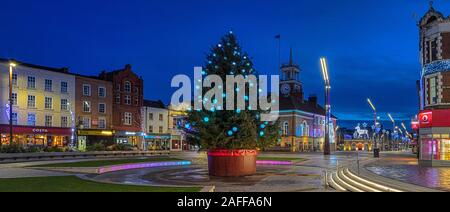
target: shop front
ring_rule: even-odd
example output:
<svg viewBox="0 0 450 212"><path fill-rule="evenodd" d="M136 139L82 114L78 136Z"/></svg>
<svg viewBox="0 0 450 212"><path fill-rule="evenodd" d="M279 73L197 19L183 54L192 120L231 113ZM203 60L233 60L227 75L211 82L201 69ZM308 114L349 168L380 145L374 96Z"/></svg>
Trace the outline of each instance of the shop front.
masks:
<svg viewBox="0 0 450 212"><path fill-rule="evenodd" d="M170 150L171 148L171 135L169 134L148 134L144 136L145 141L144 144L144 150Z"/></svg>
<svg viewBox="0 0 450 212"><path fill-rule="evenodd" d="M138 132L120 131L115 131L113 138L114 143L117 144L128 144L138 148L141 149L142 146L143 134L142 132Z"/></svg>
<svg viewBox="0 0 450 212"><path fill-rule="evenodd" d="M51 147L63 147L68 146L72 137L72 128L41 127L20 126L13 126L13 142L21 145ZM2 145L10 144L10 129L9 125L0 125L0 140Z"/></svg>
<svg viewBox="0 0 450 212"><path fill-rule="evenodd" d="M114 132L110 130L78 130L77 133L77 144L78 150L82 151L86 151L87 146L92 145L98 143L102 143L108 146L114 144L113 137Z"/></svg>
<svg viewBox="0 0 450 212"><path fill-rule="evenodd" d="M430 166L450 166L450 109L438 109L434 110L429 110L423 111L419 114L420 136L419 135L420 148L419 161L421 165Z"/></svg>

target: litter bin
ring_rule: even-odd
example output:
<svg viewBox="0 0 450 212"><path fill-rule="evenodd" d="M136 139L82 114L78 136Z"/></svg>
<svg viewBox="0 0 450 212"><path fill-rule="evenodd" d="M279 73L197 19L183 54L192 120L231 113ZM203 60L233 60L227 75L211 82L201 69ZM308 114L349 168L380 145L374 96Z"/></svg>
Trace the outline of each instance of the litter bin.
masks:
<svg viewBox="0 0 450 212"><path fill-rule="evenodd" d="M374 151L374 158L379 158L380 156L380 149L379 148L375 148Z"/></svg>

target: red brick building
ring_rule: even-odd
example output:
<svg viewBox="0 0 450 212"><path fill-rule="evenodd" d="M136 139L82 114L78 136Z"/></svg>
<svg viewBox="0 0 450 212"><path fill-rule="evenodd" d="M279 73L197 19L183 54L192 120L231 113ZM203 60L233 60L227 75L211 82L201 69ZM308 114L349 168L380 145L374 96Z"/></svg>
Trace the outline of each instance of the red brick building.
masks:
<svg viewBox="0 0 450 212"><path fill-rule="evenodd" d="M92 77L76 75L75 79L76 85L75 87L76 91L76 102L75 106L78 141L79 149L84 149L86 145L92 145L92 143L100 142L112 144L113 126L113 86L112 82L100 79L96 77Z"/></svg>
<svg viewBox="0 0 450 212"><path fill-rule="evenodd" d="M450 70L450 17L445 16L440 12L435 10L431 5L428 11L420 21L418 26L420 31L420 55L422 67L421 80L420 86L421 90L420 94L421 98L421 111L418 117L419 123L419 145L420 147L419 156L421 164L433 166L450 166Z"/></svg>
<svg viewBox="0 0 450 212"><path fill-rule="evenodd" d="M122 69L110 72L102 72L98 78L112 82L113 90L113 100L112 106L113 110L112 123L112 128L114 131L114 140L118 143L131 144L137 147L141 148L143 138L142 135L143 131L141 110L143 105L143 79L132 71L131 65L126 65L124 69Z"/></svg>

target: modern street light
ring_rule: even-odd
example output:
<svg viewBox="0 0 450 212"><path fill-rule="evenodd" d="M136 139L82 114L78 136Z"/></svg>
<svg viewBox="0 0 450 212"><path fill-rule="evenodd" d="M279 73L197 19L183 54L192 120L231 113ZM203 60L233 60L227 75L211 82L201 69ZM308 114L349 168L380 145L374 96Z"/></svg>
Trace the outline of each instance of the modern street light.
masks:
<svg viewBox="0 0 450 212"><path fill-rule="evenodd" d="M14 62L10 62L9 67L9 114L10 140L10 145L13 144L13 122L12 118L13 114L13 107L12 90L12 84L13 68L17 66L16 65Z"/></svg>
<svg viewBox="0 0 450 212"><path fill-rule="evenodd" d="M395 121L390 113L388 113L388 116L393 124L393 131L391 136L393 136L394 135L397 128L395 124Z"/></svg>
<svg viewBox="0 0 450 212"><path fill-rule="evenodd" d="M377 118L376 109L374 105L370 99L369 97L367 100L370 106L374 112L374 131L376 131L377 123ZM377 146L376 136L374 136L374 157L377 158L379 157L379 150Z"/></svg>
<svg viewBox="0 0 450 212"><path fill-rule="evenodd" d="M331 88L329 79L328 70L326 59L324 57L320 58L322 72L324 80L325 88L325 108L326 112L325 117L325 132L324 151L324 155L329 155L331 154L330 147L329 128L331 112L330 99L330 90Z"/></svg>

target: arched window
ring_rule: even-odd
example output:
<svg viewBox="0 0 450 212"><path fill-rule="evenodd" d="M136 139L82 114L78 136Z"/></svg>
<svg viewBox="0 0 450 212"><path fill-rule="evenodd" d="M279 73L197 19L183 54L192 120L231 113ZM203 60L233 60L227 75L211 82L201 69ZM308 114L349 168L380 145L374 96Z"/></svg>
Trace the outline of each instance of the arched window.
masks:
<svg viewBox="0 0 450 212"><path fill-rule="evenodd" d="M124 86L124 91L128 93L131 93L131 82L129 81L125 81Z"/></svg>
<svg viewBox="0 0 450 212"><path fill-rule="evenodd" d="M303 136L309 136L309 126L306 121L303 121L302 125L303 129Z"/></svg>
<svg viewBox="0 0 450 212"><path fill-rule="evenodd" d="M289 126L288 122L284 122L283 127L283 135L288 135L289 131Z"/></svg>

